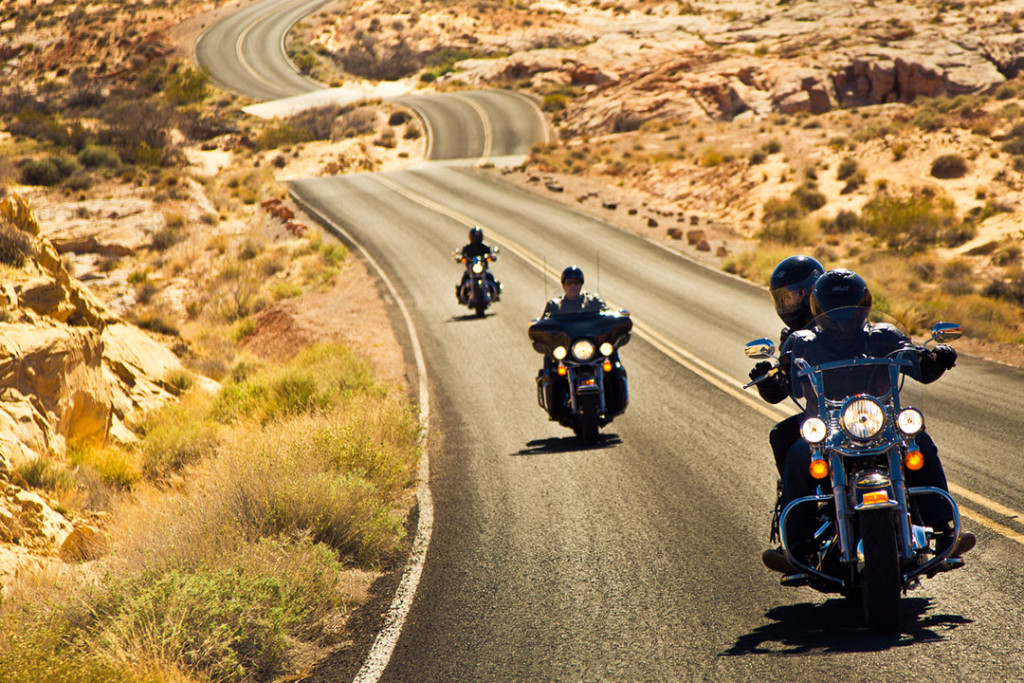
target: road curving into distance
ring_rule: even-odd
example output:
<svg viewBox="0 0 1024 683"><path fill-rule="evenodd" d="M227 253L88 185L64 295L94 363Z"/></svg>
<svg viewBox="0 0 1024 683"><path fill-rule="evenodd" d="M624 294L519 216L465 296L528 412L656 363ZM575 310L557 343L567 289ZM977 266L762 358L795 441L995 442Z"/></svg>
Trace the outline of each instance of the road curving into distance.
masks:
<svg viewBox="0 0 1024 683"><path fill-rule="evenodd" d="M450 160L484 161L524 153L546 130L526 99L494 92L402 98L427 121L432 159L449 159L408 171L302 179L289 185L295 199L364 248L388 278L416 330L429 379L433 428L440 434L429 451L434 525L419 584L392 652L373 677L388 681L555 680L933 680L938 673L965 680L1024 680L1022 593L1017 567L1023 560L1024 467L1017 444L1024 422L1019 406L1024 372L968 358L926 391L922 407L968 525L981 539L965 569L937 577L904 599L907 625L898 636L882 637L863 631L857 608L807 589L785 590L761 565L776 482L766 433L781 414L739 390L750 365L741 346L753 337L777 335L780 326L764 290L692 262L671 250L501 182L496 176ZM536 402L534 378L542 359L530 347L525 328L559 287L552 275L571 262L583 267L589 288L633 313L636 334L621 353L630 377L631 407L607 428L599 446L584 451L568 430L551 423ZM450 254L473 224L482 226L487 240L503 248L493 271L506 287L502 299L480 320L456 304L453 289L461 273Z"/></svg>

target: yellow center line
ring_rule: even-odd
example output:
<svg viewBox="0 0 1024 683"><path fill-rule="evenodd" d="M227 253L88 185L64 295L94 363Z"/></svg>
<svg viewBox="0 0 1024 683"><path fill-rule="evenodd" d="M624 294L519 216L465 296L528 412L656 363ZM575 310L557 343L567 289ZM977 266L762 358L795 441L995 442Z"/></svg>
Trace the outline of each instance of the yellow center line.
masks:
<svg viewBox="0 0 1024 683"><path fill-rule="evenodd" d="M719 389L764 415L776 420L785 418L793 413L780 407L766 404L740 388L736 379L720 369L710 365L631 315L637 335L670 358ZM560 279L558 271L514 241L467 215L438 203L378 175L372 175L373 179L399 194L425 207L455 220L469 227L476 225L488 233L492 241L518 256L525 262L556 282ZM1024 515L983 496L951 482L947 482L948 489L954 495L968 500L1006 518L1019 518L1024 524ZM1008 538L1024 545L1024 535L976 511L958 505L963 516Z"/></svg>

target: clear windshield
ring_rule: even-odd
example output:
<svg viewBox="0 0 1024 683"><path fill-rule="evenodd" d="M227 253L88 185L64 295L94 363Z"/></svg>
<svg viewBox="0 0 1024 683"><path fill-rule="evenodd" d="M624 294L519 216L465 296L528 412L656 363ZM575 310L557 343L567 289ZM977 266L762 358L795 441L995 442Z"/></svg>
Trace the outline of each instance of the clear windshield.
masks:
<svg viewBox="0 0 1024 683"><path fill-rule="evenodd" d="M871 314L865 309L850 308L832 312L818 318L783 347L792 365L791 378L795 397L807 400L807 410L817 413L829 402L841 402L852 396L864 394L876 397L884 403L891 403L894 393L899 392L902 375L917 376L918 370L914 345L901 324L888 316Z"/></svg>

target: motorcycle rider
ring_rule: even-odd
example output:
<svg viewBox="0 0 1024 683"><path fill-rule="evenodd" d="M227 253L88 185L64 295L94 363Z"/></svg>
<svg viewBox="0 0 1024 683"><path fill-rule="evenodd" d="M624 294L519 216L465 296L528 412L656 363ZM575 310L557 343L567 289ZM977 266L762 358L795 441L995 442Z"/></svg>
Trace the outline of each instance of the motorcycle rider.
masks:
<svg viewBox="0 0 1024 683"><path fill-rule="evenodd" d="M786 378L793 358L803 358L812 365L864 356L883 357L901 349L915 350L916 364L902 371L923 383L931 383L955 365L957 354L951 346L940 344L930 350L917 348L898 328L888 324L867 322L872 300L870 289L860 276L846 268L826 271L815 283L810 298L811 311L816 323L809 329L794 331L783 345L780 360L782 375ZM815 484L808 471L811 453L806 441L798 440L787 453L782 478L781 508L798 498L813 494ZM942 550L952 543L957 543L951 556L959 556L972 548L977 540L971 532L965 532L953 539L952 512L946 504L926 495L918 504L922 523L940 533L937 549ZM944 473L936 448L930 439L920 439L916 441L926 462L920 470L905 472L907 487L928 486L948 490ZM814 518L808 506L797 506L790 515L788 525L791 550L798 555L806 551L813 533ZM781 549L769 549L763 553L762 560L769 569L786 573L796 572ZM801 384L790 381L789 390L799 399L805 390Z"/></svg>
<svg viewBox="0 0 1024 683"><path fill-rule="evenodd" d="M584 277L582 270L573 264L565 268L561 274L561 284L564 292L563 296L554 298L547 302L541 318L548 318L554 315L566 315L571 314L602 311L607 309L607 305L598 295L583 291Z"/></svg>
<svg viewBox="0 0 1024 683"><path fill-rule="evenodd" d="M483 232L479 226L473 226L468 233L469 243L463 246L456 254L461 257L468 258L494 256L494 249L483 241ZM468 296L467 287L469 280L469 273L467 269L463 274L462 279L456 287L456 295L459 302L465 304ZM494 295L493 300L498 302L502 288L501 283L495 280L493 275L488 268L487 275L489 281L493 286Z"/></svg>

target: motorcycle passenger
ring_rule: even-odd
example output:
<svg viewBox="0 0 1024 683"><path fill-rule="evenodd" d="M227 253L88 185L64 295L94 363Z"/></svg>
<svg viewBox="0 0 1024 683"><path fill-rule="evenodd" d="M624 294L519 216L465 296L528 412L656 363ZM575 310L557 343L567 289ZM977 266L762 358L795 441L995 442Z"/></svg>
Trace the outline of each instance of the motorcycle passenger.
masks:
<svg viewBox="0 0 1024 683"><path fill-rule="evenodd" d="M793 358L802 358L812 365L860 357L885 357L900 349L915 350L916 363L901 371L922 383L931 383L956 364L956 350L947 345L939 345L930 350L917 348L898 328L888 324L867 322L872 300L871 292L862 278L849 269L828 270L817 280L811 293L811 310L815 317L814 327L793 332L783 346L780 359L784 375L789 376L788 370ZM814 494L815 484L808 471L811 453L806 441L799 440L790 448L785 460L780 504L783 508L795 499ZM937 549L942 550L952 543L958 543L951 556L957 556L971 549L977 539L969 532L962 533L958 539L953 538L952 512L947 505L930 495L917 502L922 524L931 527L943 537L937 544ZM945 476L934 442L928 439L917 441L926 463L920 470L905 472L907 487L929 486L948 491ZM810 506L798 506L791 513L787 524L791 549L796 555L808 551L815 523ZM761 556L768 569L787 573L795 571L780 549L768 549ZM802 384L790 382L790 390L798 399L806 392Z"/></svg>
<svg viewBox="0 0 1024 683"><path fill-rule="evenodd" d="M491 246L484 243L482 229L475 225L468 233L469 243L465 245L457 252L459 256L467 258L482 257L493 255L494 251ZM463 274L462 279L456 287L456 295L459 302L465 304L468 298L469 273L467 269ZM488 279L493 286L494 295L493 300L498 302L502 287L488 268L487 275Z"/></svg>
<svg viewBox="0 0 1024 683"><path fill-rule="evenodd" d="M780 348L793 331L803 329L810 325L814 318L810 306L810 296L814 284L824 272L823 266L815 258L795 254L780 261L772 271L769 283L770 292L776 312L785 325L780 332ZM791 446L800 438L800 426L804 416L795 415L779 422L770 430L769 439L778 473L781 477L786 454ZM776 404L786 399L789 395L785 380L777 374L755 385L762 399L771 404ZM750 370L749 377L754 380L768 373L772 367L771 361L760 361Z"/></svg>

